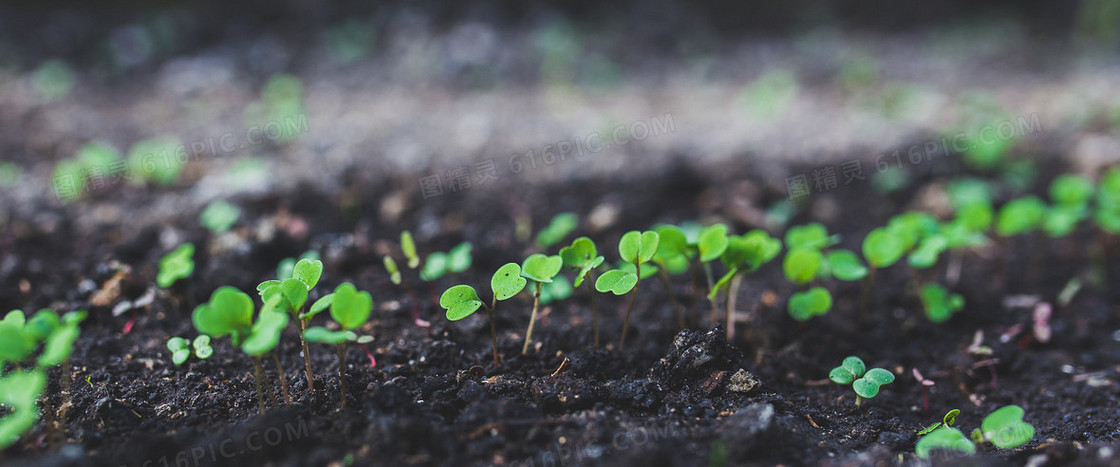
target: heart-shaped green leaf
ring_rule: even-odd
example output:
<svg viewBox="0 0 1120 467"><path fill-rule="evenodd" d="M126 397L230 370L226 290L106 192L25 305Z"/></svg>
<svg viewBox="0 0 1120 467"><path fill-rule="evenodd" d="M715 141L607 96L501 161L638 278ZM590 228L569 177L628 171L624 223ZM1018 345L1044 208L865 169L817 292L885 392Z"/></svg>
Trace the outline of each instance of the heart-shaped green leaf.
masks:
<svg viewBox="0 0 1120 467"><path fill-rule="evenodd" d="M859 357L853 356L847 356L842 362L841 366L852 374L854 378L858 378L864 375L866 368L865 363Z"/></svg>
<svg viewBox="0 0 1120 467"><path fill-rule="evenodd" d="M191 355L191 351L188 349L178 349L172 351L172 362L176 365L181 365L187 361Z"/></svg>
<svg viewBox="0 0 1120 467"><path fill-rule="evenodd" d="M467 285L456 285L446 290L441 296L439 302L441 307L447 310L446 315L447 319L451 321L457 321L465 318L469 316L479 309L483 304L476 292L473 288Z"/></svg>
<svg viewBox="0 0 1120 467"><path fill-rule="evenodd" d="M873 398L878 394L880 386L877 382L864 378L860 378L852 382L852 387L856 394L863 398L868 399Z"/></svg>
<svg viewBox="0 0 1120 467"><path fill-rule="evenodd" d="M468 242L463 242L451 249L448 253L447 257L448 259L447 268L450 272L459 273L466 271L472 265L472 245Z"/></svg>
<svg viewBox="0 0 1120 467"><path fill-rule="evenodd" d="M839 239L829 236L827 230L823 224L814 222L808 224L790 227L787 231L785 238L785 242L788 248L792 249L799 248L804 248L820 250L835 243Z"/></svg>
<svg viewBox="0 0 1120 467"><path fill-rule="evenodd" d="M257 285L257 290L263 299L264 297L264 292L269 289L281 285L281 280L266 280Z"/></svg>
<svg viewBox="0 0 1120 467"><path fill-rule="evenodd" d="M433 281L440 278L447 272L448 264L448 257L445 253L439 252L433 252L428 256L421 269L420 278L426 281Z"/></svg>
<svg viewBox="0 0 1120 467"><path fill-rule="evenodd" d="M242 351L251 356L261 356L273 350L279 343L281 331L288 325L289 319L287 314L276 310L281 307L275 304L279 299L274 299L270 304L266 304L262 309L248 336L244 338L241 344Z"/></svg>
<svg viewBox="0 0 1120 467"><path fill-rule="evenodd" d="M622 295L632 290L637 283L638 278L634 273L623 271L618 269L614 269L604 273L596 280L595 287L600 293L612 292L616 295Z"/></svg>
<svg viewBox="0 0 1120 467"><path fill-rule="evenodd" d="M645 232L631 231L624 234L619 241L618 250L622 259L632 264L636 264L649 261L656 252L657 248L658 238L656 232L649 231Z"/></svg>
<svg viewBox="0 0 1120 467"><path fill-rule="evenodd" d="M340 324L343 329L348 330L356 329L363 325L369 318L372 308L372 298L368 292L358 291L351 283L343 283L337 287L333 293L334 297L330 305L330 313L333 319Z"/></svg>
<svg viewBox="0 0 1120 467"><path fill-rule="evenodd" d="M322 275L323 269L323 263L319 260L314 260L302 259L294 265L293 274L293 278L298 280L305 284L308 291L314 288L318 283Z"/></svg>
<svg viewBox="0 0 1120 467"><path fill-rule="evenodd" d="M561 249L559 253L564 265L568 267L578 269L583 267L598 255L594 242L587 237L579 237L572 242L572 244Z"/></svg>
<svg viewBox="0 0 1120 467"><path fill-rule="evenodd" d="M498 269L492 277L491 283L492 291L496 300L506 300L521 292L527 284L527 280L521 276L521 267L515 263L507 263Z"/></svg>
<svg viewBox="0 0 1120 467"><path fill-rule="evenodd" d="M333 302L334 295L333 293L324 296L317 300L310 308L308 312L304 313L299 316L300 319L308 320L323 311L328 310Z"/></svg>
<svg viewBox="0 0 1120 467"><path fill-rule="evenodd" d="M1023 421L1024 410L1016 405L1009 405L996 410L987 416L982 422L981 429L985 438L989 440L998 448L1009 449L1020 446L1028 442L1033 438L1036 429L1030 424Z"/></svg>
<svg viewBox="0 0 1120 467"><path fill-rule="evenodd" d="M201 333L216 337L222 337L241 330L246 330L252 326L252 319L254 308L253 301L248 295L233 287L222 286L213 293L209 302L199 305L192 314L192 320L195 326Z"/></svg>
<svg viewBox="0 0 1120 467"><path fill-rule="evenodd" d="M940 450L956 452L971 455L976 452L976 447L960 429L945 427L941 427L924 436L916 443L915 452L920 459L929 459L931 454L935 450Z"/></svg>
<svg viewBox="0 0 1120 467"><path fill-rule="evenodd" d="M212 347L210 346L211 338L206 335L201 335L196 338L192 344L196 357L200 359L207 359L212 355L213 351Z"/></svg>
<svg viewBox="0 0 1120 467"><path fill-rule="evenodd" d="M294 313L300 311L305 304L308 298L308 290L307 283L302 280L298 279L298 264L297 269L296 277L283 281L280 286L281 291L290 308L288 311Z"/></svg>
<svg viewBox="0 0 1120 467"><path fill-rule="evenodd" d="M867 275L868 269L854 252L843 249L830 251L827 256L827 262L830 270L833 276L840 280L847 281L854 281L862 279Z"/></svg>
<svg viewBox="0 0 1120 467"><path fill-rule="evenodd" d="M832 369L829 374L829 379L835 383L843 385L851 384L855 379L851 372L842 366L840 366Z"/></svg>
<svg viewBox="0 0 1120 467"><path fill-rule="evenodd" d="M723 223L712 225L704 228L700 231L697 242L701 262L708 262L720 258L728 246L729 241L727 237L728 227Z"/></svg>
<svg viewBox="0 0 1120 467"><path fill-rule="evenodd" d="M889 371L882 368L872 368L866 372L863 376L864 379L868 379L873 381L880 385L892 383L895 379L894 374Z"/></svg>
<svg viewBox="0 0 1120 467"><path fill-rule="evenodd" d="M788 309L790 316L799 321L806 321L816 316L825 315L831 308L833 299L829 291L821 287L813 287L811 289L793 294L789 300Z"/></svg>
<svg viewBox="0 0 1120 467"><path fill-rule="evenodd" d="M658 249L655 256L662 261L669 261L682 256L686 256L689 250L687 238L681 229L672 225L663 225L653 229L658 233L659 237Z"/></svg>
<svg viewBox="0 0 1120 467"><path fill-rule="evenodd" d="M825 259L819 250L804 248L796 248L788 252L783 263L783 271L788 280L796 284L805 284L816 278L821 269Z"/></svg>
<svg viewBox="0 0 1120 467"><path fill-rule="evenodd" d="M862 251L864 256L872 267L877 268L883 268L888 267L898 261L905 252L903 243L888 229L881 227L873 230L865 237L862 246Z"/></svg>
<svg viewBox="0 0 1120 467"><path fill-rule="evenodd" d="M175 351L187 349L189 348L189 344L187 340L181 337L173 337L168 340L166 345L169 350Z"/></svg>
<svg viewBox="0 0 1120 467"><path fill-rule="evenodd" d="M52 334L59 326L63 325L57 314L53 310L47 309L42 309L29 319L24 326L24 330L37 341L42 341Z"/></svg>
<svg viewBox="0 0 1120 467"><path fill-rule="evenodd" d="M522 270L521 275L526 278L541 283L546 283L551 281L554 276L559 273L563 265L563 261L558 255L548 256L539 253L531 255L525 259L521 267Z"/></svg>

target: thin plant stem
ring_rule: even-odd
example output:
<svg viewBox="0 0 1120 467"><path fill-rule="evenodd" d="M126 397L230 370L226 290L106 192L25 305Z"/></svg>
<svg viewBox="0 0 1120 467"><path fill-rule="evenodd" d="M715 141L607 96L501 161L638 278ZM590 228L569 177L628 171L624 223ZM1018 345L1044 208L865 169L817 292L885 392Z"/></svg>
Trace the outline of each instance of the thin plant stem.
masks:
<svg viewBox="0 0 1120 467"><path fill-rule="evenodd" d="M271 354L281 382L282 393L285 405L290 405L291 401L288 383L283 367L277 353L274 350Z"/></svg>
<svg viewBox="0 0 1120 467"><path fill-rule="evenodd" d="M308 323L303 319L297 317L297 324L305 365L305 375L307 382L309 396L314 394L313 374L310 360L308 343L304 335Z"/></svg>
<svg viewBox="0 0 1120 467"><path fill-rule="evenodd" d="M491 306L488 309L488 314L490 325L493 355L493 361L495 365L499 365L498 350L496 339L496 330L494 318L496 307L497 298L494 295Z"/></svg>
<svg viewBox="0 0 1120 467"><path fill-rule="evenodd" d="M630 298L625 315L623 328L619 343L619 351L623 350L624 348L629 326L629 322L634 303L641 283L641 264L639 262L635 264L636 268L637 281L633 289L632 288Z"/></svg>
<svg viewBox="0 0 1120 467"><path fill-rule="evenodd" d="M536 282L536 288L534 294L534 302L529 325L527 331L525 341L523 346L522 355L526 355L531 343L531 339L537 315L539 305L542 286L541 282Z"/></svg>
<svg viewBox="0 0 1120 467"><path fill-rule="evenodd" d="M726 302L727 307L726 312L727 325L726 330L727 339L729 342L733 341L735 332L735 313L738 291L741 285L742 275L736 274L732 279L729 285Z"/></svg>
<svg viewBox="0 0 1120 467"><path fill-rule="evenodd" d="M872 266L868 268L868 273L863 282L863 286L861 294L860 307L860 319L865 320L867 316L871 290L874 284L876 268Z"/></svg>
<svg viewBox="0 0 1120 467"><path fill-rule="evenodd" d="M265 401L263 392L262 375L263 371L260 364L260 358L255 356L253 357L254 365L254 370L253 374L259 408L261 414L265 413L267 408Z"/></svg>
<svg viewBox="0 0 1120 467"><path fill-rule="evenodd" d="M593 288L592 283L593 282L589 276L587 279L587 287L589 292L593 318L593 330L594 348L600 348L600 321L598 311L597 309L596 292Z"/></svg>
<svg viewBox="0 0 1120 467"><path fill-rule="evenodd" d="M347 397L345 379L345 342L338 344L337 348L338 352L339 367L338 372L340 387L340 409L345 409L346 407Z"/></svg>
<svg viewBox="0 0 1120 467"><path fill-rule="evenodd" d="M710 319L712 323L718 323L718 312L717 297L711 293L714 288L714 282L712 277L711 268L708 263L704 263L703 265L709 293L708 292L708 297L711 307L711 315Z"/></svg>
<svg viewBox="0 0 1120 467"><path fill-rule="evenodd" d="M673 290L672 284L668 276L663 267L659 269L657 274L667 293L675 309L679 328L683 329L686 327L683 307L679 302Z"/></svg>

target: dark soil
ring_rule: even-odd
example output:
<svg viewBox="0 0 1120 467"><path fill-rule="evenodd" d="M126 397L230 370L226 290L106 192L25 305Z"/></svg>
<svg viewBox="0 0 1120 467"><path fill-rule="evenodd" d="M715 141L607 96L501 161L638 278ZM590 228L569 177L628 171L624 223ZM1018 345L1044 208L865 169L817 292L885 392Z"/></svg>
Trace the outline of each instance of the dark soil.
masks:
<svg viewBox="0 0 1120 467"><path fill-rule="evenodd" d="M1001 302L1008 295L1036 294L1050 301L1070 279L1085 270L1091 238L1015 240L967 257L958 290L968 298L967 308L946 325L932 325L923 317L903 265L880 271L868 316L858 320L859 284L832 286L838 301L831 314L803 324L788 319L783 298L793 291L775 263L745 280L739 301L742 317L733 344L707 322L707 304L701 300L691 316L699 325L677 330L673 307L660 283L643 283L626 351L615 350L624 300L601 297L605 349L593 349L586 290L543 310L529 355L519 354L531 304L525 299L504 304L496 315L502 363L492 365L487 322L480 314L458 323L444 321L433 297L452 283L486 284L488 272L533 250L514 238L513 217L521 202L533 207L533 225L541 225L557 212L574 211L584 217L605 199L619 204L621 215L602 231L577 230L611 246L626 229L693 219L728 220L738 232L755 226L735 222L727 206L747 192L752 203L764 205L781 197L744 167L678 169L670 180L616 179L516 188L514 197L481 188L419 202L395 222L365 214L348 219L338 200L304 189L296 196L240 199L248 207L236 235L251 238L250 226L293 215L309 222L307 235L279 234L269 242L246 241L243 247L212 252L200 246L195 276L160 294L150 308L114 317L108 308L93 306L75 353L71 404L61 430L68 444L50 449L44 424L3 455L12 465L322 465L347 459L359 465L577 465L702 465L724 455L730 464L867 464L911 459L917 431L951 408L962 409L957 424L969 431L989 412L1005 404L1020 404L1037 430L1034 440L1017 450L982 452L975 462L1023 464L1034 457L1055 463L1110 464L1120 424L1118 316L1116 289L1083 289L1068 307L1055 309L1053 341L1044 345L1024 338L1030 329L1003 342L999 336L1012 325L1030 323L1030 308L1006 308ZM319 291L350 280L374 295L377 307L371 326L376 367L356 348L346 358L348 409L340 410L336 357L330 348L312 348L317 392L309 398L294 329L285 336L281 352L294 403L258 416L249 361L221 339L212 358L176 368L163 344L170 335L194 336L189 312L218 286L232 285L247 291L274 274L276 262L310 248L321 251L327 268ZM135 265L122 282L122 298L136 298L154 279L159 233L113 226L85 232L64 221L49 230L42 220L14 221L1 233L7 258L2 283L32 282L37 292L27 296L6 285L1 302L6 308L63 304L89 306L90 296L112 277L111 261ZM475 263L469 272L430 285L414 280L417 301L387 280L378 257L403 228L413 228L422 251L447 248L464 239L475 244ZM848 247L891 214L901 212L921 187L938 176L927 172L906 192L887 197L859 184L817 196L812 201L839 207L828 227L842 234ZM827 371L851 353L900 376L877 397L856 408L850 391L827 383ZM349 187L360 207L377 206L395 182L354 180ZM191 221L198 213L186 212L166 220L199 246L214 245L215 239ZM964 351L980 329L997 362L990 370ZM909 374L914 366L938 382L924 411L922 388ZM691 302L687 279L679 278L673 292L685 304ZM47 211L63 219L97 200ZM415 305L432 328L414 327L410 314ZM124 195L123 207L146 202L146 193ZM97 285L85 291L68 286L87 279ZM127 335L121 331L131 318L136 324ZM1120 274L1112 260L1108 277ZM656 182L672 189L649 190Z"/></svg>

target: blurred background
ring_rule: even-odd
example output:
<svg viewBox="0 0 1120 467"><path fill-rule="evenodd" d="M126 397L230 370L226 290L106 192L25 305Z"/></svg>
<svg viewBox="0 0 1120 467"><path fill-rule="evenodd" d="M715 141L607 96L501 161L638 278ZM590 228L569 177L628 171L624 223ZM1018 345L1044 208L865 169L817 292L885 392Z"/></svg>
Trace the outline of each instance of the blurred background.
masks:
<svg viewBox="0 0 1120 467"><path fill-rule="evenodd" d="M746 163L772 176L774 190L790 191L789 178L827 161L877 161L877 156L918 145L928 160L951 150L939 139L961 133L977 139L985 125L1008 146L1070 159L1078 167L1091 167L1120 158L1120 0L1047 1L948 1L885 5L864 0L771 2L655 1L529 3L509 0L492 2L215 2L4 2L0 13L0 222L71 202L139 194L162 209L182 209L239 193L281 191L308 184L335 195L347 184L389 180L425 199L512 177L527 183L606 175L655 174L670 166Z"/></svg>

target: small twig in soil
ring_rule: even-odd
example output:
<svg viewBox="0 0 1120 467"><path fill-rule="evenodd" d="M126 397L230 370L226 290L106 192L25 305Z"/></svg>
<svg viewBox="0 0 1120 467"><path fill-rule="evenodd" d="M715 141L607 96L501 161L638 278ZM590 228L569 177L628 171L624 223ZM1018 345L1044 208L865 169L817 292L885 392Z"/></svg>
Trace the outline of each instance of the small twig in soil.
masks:
<svg viewBox="0 0 1120 467"><path fill-rule="evenodd" d="M565 370L568 364L569 360L566 356L558 368L550 376L555 377L559 374L564 370Z"/></svg>

